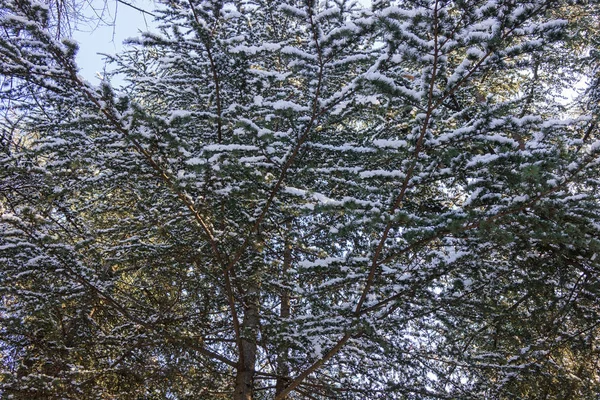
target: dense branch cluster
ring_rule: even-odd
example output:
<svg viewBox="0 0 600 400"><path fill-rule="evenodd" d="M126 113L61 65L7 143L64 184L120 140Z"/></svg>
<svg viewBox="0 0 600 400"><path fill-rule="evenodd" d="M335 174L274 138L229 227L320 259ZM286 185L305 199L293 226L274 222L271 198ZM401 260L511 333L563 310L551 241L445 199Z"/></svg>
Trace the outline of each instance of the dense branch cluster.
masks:
<svg viewBox="0 0 600 400"><path fill-rule="evenodd" d="M368 7L352 0L171 0L155 11L160 29L132 41L128 51L113 57L114 74L96 87L77 75L75 42L57 39L49 7L29 0L0 0L0 141L0 397L10 399L590 399L600 391L600 237L598 104L599 10L594 2L531 0L420 0L376 1ZM588 85L573 101L563 98L578 80ZM110 79L125 83L116 89Z"/></svg>

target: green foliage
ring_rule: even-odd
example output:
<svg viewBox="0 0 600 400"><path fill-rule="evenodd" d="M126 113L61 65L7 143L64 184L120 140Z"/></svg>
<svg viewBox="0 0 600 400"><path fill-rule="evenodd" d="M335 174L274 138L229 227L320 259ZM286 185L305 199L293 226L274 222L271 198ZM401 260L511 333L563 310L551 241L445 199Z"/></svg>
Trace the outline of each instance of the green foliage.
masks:
<svg viewBox="0 0 600 400"><path fill-rule="evenodd" d="M132 49L112 58L116 73L125 77L125 87L114 88L108 79L96 88L76 75L76 43L54 40L47 8L27 1L0 0L0 56L2 128L0 171L0 396L15 399L247 399L526 399L591 398L600 391L598 368L600 242L597 117L597 40L582 30L597 21L596 5L557 1L413 1L379 2L366 10L354 1L172 1L157 12L160 30L132 41ZM568 105L560 95L581 77L589 77L589 88Z"/></svg>

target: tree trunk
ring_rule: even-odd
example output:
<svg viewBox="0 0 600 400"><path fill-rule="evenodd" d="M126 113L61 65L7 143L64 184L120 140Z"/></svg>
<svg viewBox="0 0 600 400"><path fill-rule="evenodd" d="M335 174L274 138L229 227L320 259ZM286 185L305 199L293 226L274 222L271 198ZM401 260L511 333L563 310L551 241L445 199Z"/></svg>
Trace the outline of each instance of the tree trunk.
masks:
<svg viewBox="0 0 600 400"><path fill-rule="evenodd" d="M276 396L283 392L287 385L289 379L288 377L290 372L288 362L288 357L289 357L287 344L282 344L279 349L277 360L277 374L278 376L276 382ZM281 317L288 317L290 308L289 295L286 291L282 296L281 313Z"/></svg>
<svg viewBox="0 0 600 400"><path fill-rule="evenodd" d="M253 396L254 382L254 376L257 347L257 334L259 323L259 286L252 282L252 286L247 289L245 299L245 308L244 317L241 326L241 344L240 355L238 363L235 388L233 400L252 400Z"/></svg>
<svg viewBox="0 0 600 400"><path fill-rule="evenodd" d="M289 354L287 345L284 343L278 347L277 365L276 396L283 392L287 385L289 378L288 378L290 371L288 361ZM282 277L284 281L288 270L290 268L292 261L292 248L289 236L291 229L291 223L288 223L286 233L282 272ZM290 295L288 290L284 288L281 297L280 315L282 320L288 318L290 315Z"/></svg>

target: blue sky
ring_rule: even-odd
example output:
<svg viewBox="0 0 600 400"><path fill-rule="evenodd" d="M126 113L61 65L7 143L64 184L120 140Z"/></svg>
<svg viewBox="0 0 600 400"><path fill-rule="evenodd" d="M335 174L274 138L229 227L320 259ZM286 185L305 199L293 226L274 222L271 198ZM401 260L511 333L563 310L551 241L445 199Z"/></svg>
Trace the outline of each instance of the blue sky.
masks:
<svg viewBox="0 0 600 400"><path fill-rule="evenodd" d="M104 71L105 63L101 54L114 54L123 50L123 41L128 38L139 36L139 31L146 31L152 23L152 16L145 17L142 13L113 0L107 2L107 6L104 10L103 20L112 23L112 26L102 25L96 27L80 24L77 31L73 35L73 39L79 43L80 47L77 57L80 73L85 79L95 84L99 82L97 75ZM155 8L153 2L148 0L138 0L135 5L151 11ZM94 1L97 10L102 10L103 1ZM88 7L85 13L91 17L94 15L94 11Z"/></svg>

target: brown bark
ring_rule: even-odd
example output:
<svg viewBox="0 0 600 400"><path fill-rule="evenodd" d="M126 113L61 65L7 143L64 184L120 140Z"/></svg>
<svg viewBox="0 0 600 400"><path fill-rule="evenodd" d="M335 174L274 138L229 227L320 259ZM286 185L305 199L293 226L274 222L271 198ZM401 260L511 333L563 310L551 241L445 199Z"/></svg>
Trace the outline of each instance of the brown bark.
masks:
<svg viewBox="0 0 600 400"><path fill-rule="evenodd" d="M281 344L278 349L277 364L276 396L280 395L285 389L289 380L290 368L289 370L288 358L289 356L287 344ZM291 228L291 223L288 223L287 226L283 259L282 276L284 279L292 262L292 247L289 235ZM290 294L287 289L283 289L281 296L280 316L283 320L290 316ZM287 399L287 395L281 398L283 399Z"/></svg>
<svg viewBox="0 0 600 400"><path fill-rule="evenodd" d="M257 345L257 333L259 325L259 287L254 283L246 290L244 315L241 327L241 341L240 355L237 367L235 388L233 400L252 400L254 388L254 379Z"/></svg>

